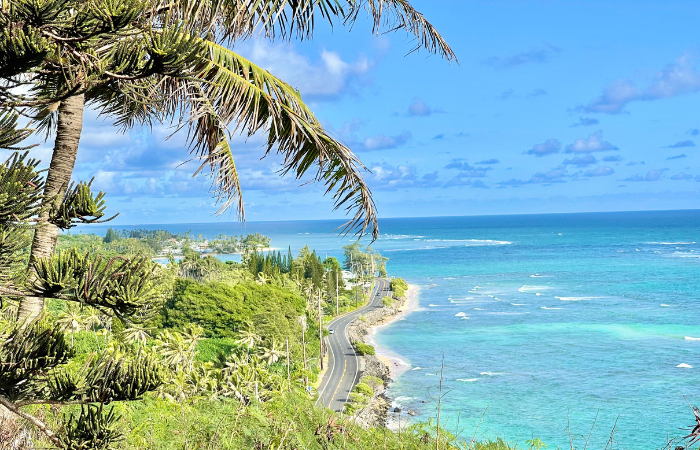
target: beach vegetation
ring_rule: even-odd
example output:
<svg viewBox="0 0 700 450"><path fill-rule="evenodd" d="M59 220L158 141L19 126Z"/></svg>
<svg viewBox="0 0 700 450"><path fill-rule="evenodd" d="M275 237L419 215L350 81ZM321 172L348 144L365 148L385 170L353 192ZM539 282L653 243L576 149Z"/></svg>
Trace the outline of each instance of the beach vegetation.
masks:
<svg viewBox="0 0 700 450"><path fill-rule="evenodd" d="M386 296L382 298L382 305L385 307L393 307L395 303L393 298L389 296Z"/></svg>
<svg viewBox="0 0 700 450"><path fill-rule="evenodd" d="M361 378L360 382L368 385L374 390L375 390L381 386L383 386L384 382L381 378L369 375L365 375Z"/></svg>
<svg viewBox="0 0 700 450"><path fill-rule="evenodd" d="M357 384L353 390L356 392L366 396L371 397L375 394L372 388L367 384L361 382Z"/></svg>
<svg viewBox="0 0 700 450"><path fill-rule="evenodd" d="M352 343L357 353L360 355L375 355L375 348L371 345L362 342L356 341Z"/></svg>
<svg viewBox="0 0 700 450"><path fill-rule="evenodd" d="M405 297L405 294L408 289L408 284L404 279L400 278L393 278L390 283L390 287L393 293L394 298L401 298Z"/></svg>

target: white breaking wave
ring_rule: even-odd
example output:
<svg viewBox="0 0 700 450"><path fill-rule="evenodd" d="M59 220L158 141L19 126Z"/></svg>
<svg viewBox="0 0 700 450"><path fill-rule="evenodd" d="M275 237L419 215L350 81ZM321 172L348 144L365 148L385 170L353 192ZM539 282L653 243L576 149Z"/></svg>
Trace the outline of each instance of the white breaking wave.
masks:
<svg viewBox="0 0 700 450"><path fill-rule="evenodd" d="M511 303L511 305L516 306L525 306L526 304L515 303Z"/></svg>
<svg viewBox="0 0 700 450"><path fill-rule="evenodd" d="M673 305L664 304L660 304L661 307L670 307Z"/></svg>
<svg viewBox="0 0 700 450"><path fill-rule="evenodd" d="M649 244L671 245L687 245L696 244L696 242L649 242Z"/></svg>
<svg viewBox="0 0 700 450"><path fill-rule="evenodd" d="M688 364L684 363L682 363L676 366L678 368L692 368L692 366Z"/></svg>
<svg viewBox="0 0 700 450"><path fill-rule="evenodd" d="M540 293L537 293L534 295L539 296L544 295Z"/></svg>
<svg viewBox="0 0 700 450"><path fill-rule="evenodd" d="M687 336L686 335L684 339L690 341L700 341L700 338L691 337Z"/></svg>
<svg viewBox="0 0 700 450"><path fill-rule="evenodd" d="M547 306L542 306L541 309L550 310L560 310L561 308L556 307L552 308L546 307Z"/></svg>
<svg viewBox="0 0 700 450"><path fill-rule="evenodd" d="M455 314L455 317L465 317L466 315L466 313L462 312L457 312L459 313Z"/></svg>
<svg viewBox="0 0 700 450"><path fill-rule="evenodd" d="M468 320L471 318L469 317L468 317L464 316L466 317L461 317L460 321L461 320Z"/></svg>
<svg viewBox="0 0 700 450"><path fill-rule="evenodd" d="M426 242L438 242L453 243L451 242L460 243L469 243L466 245L508 245L513 243L509 241L489 240L467 239L425 239Z"/></svg>
<svg viewBox="0 0 700 450"><path fill-rule="evenodd" d="M483 310L485 309L481 308L474 308L474 310L484 311Z"/></svg>
<svg viewBox="0 0 700 450"><path fill-rule="evenodd" d="M531 314L528 312L490 312L486 314L495 315L500 315L505 316L518 315Z"/></svg>
<svg viewBox="0 0 700 450"><path fill-rule="evenodd" d="M586 300L595 299L606 298L604 297L554 297L557 299L564 301L579 301Z"/></svg>
<svg viewBox="0 0 700 450"><path fill-rule="evenodd" d="M440 305L434 304L429 304L429 307L436 307Z"/></svg>
<svg viewBox="0 0 700 450"><path fill-rule="evenodd" d="M539 278L550 277L546 275L534 274L535 275L530 275L530 277L535 278Z"/></svg>
<svg viewBox="0 0 700 450"><path fill-rule="evenodd" d="M481 372L480 375L484 376L491 376L500 375L504 373L496 372Z"/></svg>
<svg viewBox="0 0 700 450"><path fill-rule="evenodd" d="M456 381L469 382L473 382L478 381L478 378L473 378L471 379L456 379Z"/></svg>
<svg viewBox="0 0 700 450"><path fill-rule="evenodd" d="M517 290L521 292L526 292L544 290L551 289L547 286L537 286L523 285L522 287Z"/></svg>
<svg viewBox="0 0 700 450"><path fill-rule="evenodd" d="M423 368L419 367L416 367L412 369L410 370L420 370Z"/></svg>

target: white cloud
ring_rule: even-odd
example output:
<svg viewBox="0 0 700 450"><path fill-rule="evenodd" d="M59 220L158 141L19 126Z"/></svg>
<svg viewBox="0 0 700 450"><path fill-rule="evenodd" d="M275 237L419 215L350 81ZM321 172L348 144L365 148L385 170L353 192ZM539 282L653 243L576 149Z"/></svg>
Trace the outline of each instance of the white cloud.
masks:
<svg viewBox="0 0 700 450"><path fill-rule="evenodd" d="M586 105L579 106L577 110L590 113L620 114L629 103L637 101L648 101L673 97L693 92L700 91L700 72L693 67L688 56L684 55L674 63L668 65L655 75L646 87L640 88L631 79L622 79L615 82L605 88L600 96Z"/></svg>
<svg viewBox="0 0 700 450"><path fill-rule="evenodd" d="M549 139L542 143L534 145L532 148L524 152L525 154L534 155L540 157L548 154L557 153L561 150L561 143L556 139Z"/></svg>
<svg viewBox="0 0 700 450"><path fill-rule="evenodd" d="M294 46L287 44L274 44L261 40L255 40L250 49L244 46L242 52L248 54L255 63L296 88L304 95L316 99L332 99L346 92L350 84L359 77L369 72L374 63L362 55L352 62L345 61L339 53L333 51L323 50L315 61L298 52Z"/></svg>
<svg viewBox="0 0 700 450"><path fill-rule="evenodd" d="M588 137L575 140L572 144L566 146L565 153L587 153L603 151L617 150L619 148L606 141L602 141L602 131L598 131L591 134Z"/></svg>
<svg viewBox="0 0 700 450"><path fill-rule="evenodd" d="M412 134L408 131L405 131L400 134L395 136L389 136L382 134L365 138L362 144L365 150L371 151L374 150L379 150L395 148L405 144L410 140Z"/></svg>
<svg viewBox="0 0 700 450"><path fill-rule="evenodd" d="M607 176L615 173L615 172L611 167L607 166L599 166L594 169L589 170L584 173L584 176L590 177Z"/></svg>

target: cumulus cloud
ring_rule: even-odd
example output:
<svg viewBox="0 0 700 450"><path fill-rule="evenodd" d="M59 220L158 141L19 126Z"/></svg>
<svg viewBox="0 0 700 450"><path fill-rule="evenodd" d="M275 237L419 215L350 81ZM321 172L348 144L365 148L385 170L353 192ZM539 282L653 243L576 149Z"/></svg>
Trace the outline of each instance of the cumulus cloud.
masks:
<svg viewBox="0 0 700 450"><path fill-rule="evenodd" d="M621 79L606 87L601 95L586 105L579 106L576 110L589 113L620 114L629 103L637 101L649 101L673 97L689 93L700 91L700 72L691 65L689 56L685 55L672 64L668 65L655 75L651 81L644 87L640 88L631 79Z"/></svg>
<svg viewBox="0 0 700 450"><path fill-rule="evenodd" d="M611 167L605 166L599 166L594 169L589 170L584 173L584 176L589 177L593 177L606 176L614 174L615 172Z"/></svg>
<svg viewBox="0 0 700 450"><path fill-rule="evenodd" d="M694 178L695 177L691 174L688 174L683 172L679 172L679 173L674 175L669 178L672 180L690 180Z"/></svg>
<svg viewBox="0 0 700 450"><path fill-rule="evenodd" d="M555 153L559 153L561 149L561 144L558 140L554 139L549 139L542 143L534 145L532 148L524 152L526 154L533 155L539 157Z"/></svg>
<svg viewBox="0 0 700 450"><path fill-rule="evenodd" d="M547 95L547 94L546 90L540 88L536 88L527 95L530 97L537 97Z"/></svg>
<svg viewBox="0 0 700 450"><path fill-rule="evenodd" d="M700 129L692 129L687 133L693 136L698 136L696 135L700 134Z"/></svg>
<svg viewBox="0 0 700 450"><path fill-rule="evenodd" d="M501 163L500 162L498 159L489 159L487 160L481 161L474 163L476 164L489 165Z"/></svg>
<svg viewBox="0 0 700 450"><path fill-rule="evenodd" d="M586 126L590 126L599 124L599 120L594 118L584 117L580 117L578 122L575 123L569 126L573 127Z"/></svg>
<svg viewBox="0 0 700 450"><path fill-rule="evenodd" d="M619 162L623 160L623 158L619 155L610 155L603 157L602 161L603 160L605 162Z"/></svg>
<svg viewBox="0 0 700 450"><path fill-rule="evenodd" d="M491 168L477 167L470 165L468 162L461 158L457 158L452 160L449 164L444 167L447 169L456 169L461 170L457 176L458 178L475 177L486 177L486 171L491 170Z"/></svg>
<svg viewBox="0 0 700 450"><path fill-rule="evenodd" d="M654 181L658 181L667 169L659 169L653 170L648 171L646 175L640 175L638 174L624 179L623 181L637 182L650 181L648 182Z"/></svg>
<svg viewBox="0 0 700 450"><path fill-rule="evenodd" d="M396 148L406 144L412 137L410 131L405 131L400 134L393 136L388 136L383 134L375 135L377 136L366 137L362 143L362 149L369 151L389 149Z"/></svg>
<svg viewBox="0 0 700 450"><path fill-rule="evenodd" d="M685 158L688 156L685 154L679 154L681 155L670 156L665 159L667 160L672 160Z"/></svg>
<svg viewBox="0 0 700 450"><path fill-rule="evenodd" d="M456 177L450 180L443 185L444 188L453 187L459 187L482 188L487 189L491 187L479 179L475 180Z"/></svg>
<svg viewBox="0 0 700 450"><path fill-rule="evenodd" d="M420 98L415 98L408 108L407 115L417 117L423 117L438 113L444 113L444 111L440 109L436 109L431 107L427 104Z"/></svg>
<svg viewBox="0 0 700 450"><path fill-rule="evenodd" d="M516 67L522 65L536 63L546 63L552 56L561 51L561 50L549 44L545 44L544 46L530 49L531 50L504 57L493 56L483 61L484 64L500 69Z"/></svg>
<svg viewBox="0 0 700 450"><path fill-rule="evenodd" d="M565 183L568 176L566 169L560 166L549 171L535 173L529 180L513 179L502 181L497 184L501 187L517 187L528 184L539 184L548 185L554 183Z"/></svg>
<svg viewBox="0 0 700 450"><path fill-rule="evenodd" d="M587 153L605 151L618 150L618 147L606 141L602 141L602 131L598 131L591 134L588 137L575 140L572 144L567 145L565 149L565 153Z"/></svg>
<svg viewBox="0 0 700 450"><path fill-rule="evenodd" d="M695 145L694 141L690 140L685 140L683 141L679 141L674 144L672 144L665 147L667 148L678 148L695 147Z"/></svg>
<svg viewBox="0 0 700 450"><path fill-rule="evenodd" d="M275 44L262 40L254 40L251 46L246 45L242 46L242 53L250 56L257 64L296 88L307 98L318 100L328 100L336 98L347 92L351 85L371 70L374 63L364 56L359 56L356 60L351 62L344 60L340 53L323 49L316 60L312 60L296 51L294 46L287 44Z"/></svg>
<svg viewBox="0 0 700 450"><path fill-rule="evenodd" d="M415 166L407 165L392 165L384 163L379 163L368 166L372 173L367 176L367 182L372 189L381 190L393 190L403 188L420 187L424 188L431 187L436 187L440 185L438 181L438 173L436 172L426 174L419 176Z"/></svg>
<svg viewBox="0 0 700 450"><path fill-rule="evenodd" d="M569 159L567 159L562 162L562 166L565 167L568 165L573 165L577 167L586 167L590 165L594 164L598 162L596 158L592 154L588 154L580 157L576 157Z"/></svg>

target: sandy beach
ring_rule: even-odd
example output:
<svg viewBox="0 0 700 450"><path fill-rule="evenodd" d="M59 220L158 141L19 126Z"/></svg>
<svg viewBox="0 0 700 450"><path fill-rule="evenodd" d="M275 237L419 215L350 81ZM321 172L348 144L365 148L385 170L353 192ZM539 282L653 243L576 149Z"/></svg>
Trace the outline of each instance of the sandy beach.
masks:
<svg viewBox="0 0 700 450"><path fill-rule="evenodd" d="M409 362L388 348L378 344L375 338L377 331L382 329L394 322L400 320L418 308L420 286L409 284L409 288L407 291L407 299L401 307L399 313L390 317L371 328L370 332L365 336L365 342L375 347L376 355L389 369L391 379L395 380L400 375L409 370L411 366Z"/></svg>

